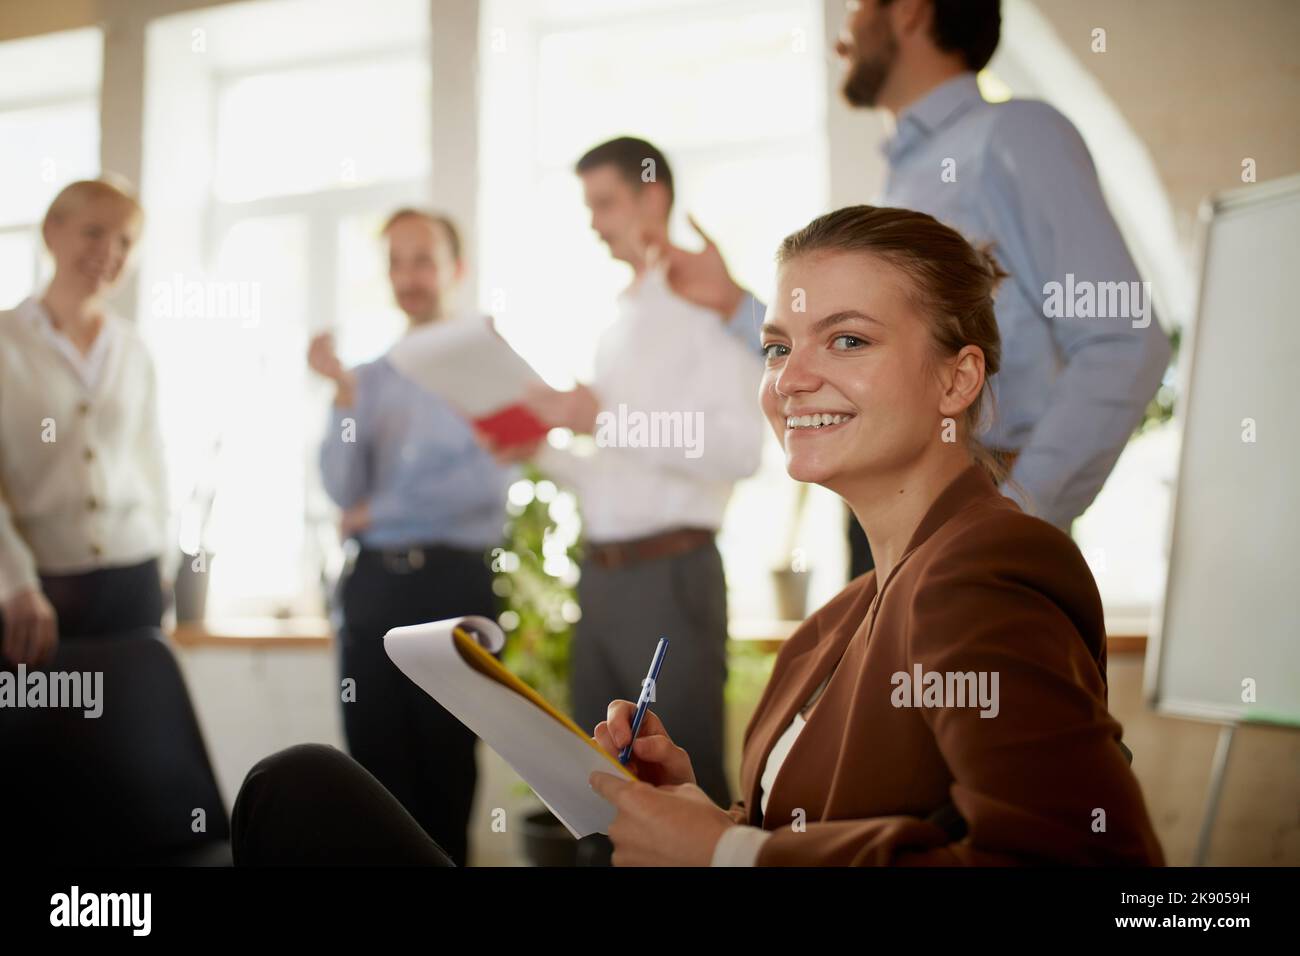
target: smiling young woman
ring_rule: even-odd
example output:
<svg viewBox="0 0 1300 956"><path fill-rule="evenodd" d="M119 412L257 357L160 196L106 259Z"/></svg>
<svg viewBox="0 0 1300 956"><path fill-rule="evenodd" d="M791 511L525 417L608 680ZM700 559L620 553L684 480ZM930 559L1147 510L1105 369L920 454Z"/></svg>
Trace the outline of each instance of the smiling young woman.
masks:
<svg viewBox="0 0 1300 956"><path fill-rule="evenodd" d="M992 296L1003 273L992 256L926 214L860 205L822 216L786 239L778 250L778 293L762 332L766 367L759 401L783 448L790 477L828 487L846 500L865 530L877 563L804 623L784 645L744 737L741 799L725 811L701 798L686 755L657 720L647 720L634 746L639 783L595 773L591 783L620 810L610 830L615 864L774 865L965 864L1162 864L1162 854L1106 700L1105 638L1100 598L1088 567L1068 536L1024 512L996 490L1003 472L977 438L982 416L992 411L989 378L999 370L1000 343ZM628 742L631 702L615 701L594 736L611 753ZM918 684L905 696L897 688L914 676Z"/></svg>
<svg viewBox="0 0 1300 956"><path fill-rule="evenodd" d="M790 476L837 491L860 519L879 562L806 621L786 642L746 731L741 766L742 798L723 810L696 783L690 759L651 710L633 746L635 781L596 772L589 783L619 811L609 831L615 865L1163 864L1162 853L1107 703L1105 638L1100 598L1088 567L1070 538L998 493L999 470L978 444L977 433L1001 351L991 298L1002 273L992 258L928 215L859 205L823 216L783 241L779 253L779 293L764 329L763 411L785 449ZM382 788L336 751L306 746L273 756L254 769L239 796L233 822L236 862L447 862ZM615 755L629 740L634 703L615 700L594 733L597 743Z"/></svg>
<svg viewBox="0 0 1300 956"><path fill-rule="evenodd" d="M788 472L795 480L821 484L844 497L859 519L877 525L870 538L880 580L886 579L903 543L891 531L918 523L918 511L974 460L998 483L1004 478L1001 469L977 438L982 416L992 410L990 380L999 370L1001 346L991 298L1004 273L988 251L974 249L959 234L920 212L853 206L820 218L787 238L778 251L778 292L761 335L767 367L760 398L763 410L786 451Z"/></svg>

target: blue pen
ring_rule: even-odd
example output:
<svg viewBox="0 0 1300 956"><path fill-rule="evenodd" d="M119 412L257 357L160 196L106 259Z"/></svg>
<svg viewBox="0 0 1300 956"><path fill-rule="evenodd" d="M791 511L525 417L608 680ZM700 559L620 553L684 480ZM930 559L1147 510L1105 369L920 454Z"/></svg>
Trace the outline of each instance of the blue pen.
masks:
<svg viewBox="0 0 1300 956"><path fill-rule="evenodd" d="M619 762L625 765L632 758L632 744L636 738L645 713L655 696L655 688L668 644L666 638L660 638L654 653L647 676L643 682L631 728L631 742L619 753Z"/></svg>

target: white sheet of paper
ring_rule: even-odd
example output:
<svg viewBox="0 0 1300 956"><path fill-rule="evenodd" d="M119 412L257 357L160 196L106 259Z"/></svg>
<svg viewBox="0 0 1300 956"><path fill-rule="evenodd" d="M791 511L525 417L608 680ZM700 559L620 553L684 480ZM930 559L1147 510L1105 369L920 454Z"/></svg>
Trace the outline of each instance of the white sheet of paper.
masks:
<svg viewBox="0 0 1300 956"><path fill-rule="evenodd" d="M455 646L452 629L460 624L492 641L505 641L497 625L489 619L473 616L392 629L384 637L386 651L398 668L499 754L533 790L575 838L606 832L615 815L614 807L589 788L588 777L595 770L619 774L607 758L529 700L469 666Z"/></svg>
<svg viewBox="0 0 1300 956"><path fill-rule="evenodd" d="M520 402L529 385L544 381L494 330L487 315L460 316L418 328L404 335L388 352L387 358L399 372L447 401L472 420L486 416Z"/></svg>

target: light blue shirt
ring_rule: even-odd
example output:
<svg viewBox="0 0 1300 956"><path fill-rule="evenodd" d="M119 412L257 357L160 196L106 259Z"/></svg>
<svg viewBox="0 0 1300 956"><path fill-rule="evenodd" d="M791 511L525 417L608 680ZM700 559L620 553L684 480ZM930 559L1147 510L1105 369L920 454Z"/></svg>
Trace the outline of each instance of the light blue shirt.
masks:
<svg viewBox="0 0 1300 956"><path fill-rule="evenodd" d="M1021 452L1011 476L1027 492L1029 510L1065 529L1095 498L1156 391L1171 357L1170 342L1157 321L1132 259L1103 198L1091 156L1074 126L1050 104L1025 99L992 104L982 100L973 73L964 73L939 86L901 114L895 134L882 145L890 168L881 204L923 211L960 231L973 243L989 243L1008 277L997 292L995 308L1002 344L1001 372L991 382L996 401L994 423L981 440L988 446ZM1144 318L1132 310L1120 317L1076 317L1074 308L1049 308L1048 283L1060 283L1064 292L1091 283L1133 283L1148 307ZM744 300L731 322L736 333L752 338L758 333L749 316L763 313L762 304Z"/></svg>
<svg viewBox="0 0 1300 956"><path fill-rule="evenodd" d="M371 525L358 536L364 547L397 548L440 543L465 548L489 548L501 542L506 514L506 492L517 470L500 467L475 441L470 424L445 401L401 375L385 358L358 366L355 407L332 409L329 429L322 443L320 458L324 490L342 508L369 501Z"/></svg>

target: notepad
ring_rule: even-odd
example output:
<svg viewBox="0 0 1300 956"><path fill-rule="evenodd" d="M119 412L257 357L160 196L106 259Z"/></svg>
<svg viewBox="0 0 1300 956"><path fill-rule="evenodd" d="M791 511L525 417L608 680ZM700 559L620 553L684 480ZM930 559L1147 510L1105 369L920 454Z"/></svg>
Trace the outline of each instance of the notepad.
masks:
<svg viewBox="0 0 1300 956"><path fill-rule="evenodd" d="M495 331L489 316L471 315L431 323L408 332L387 354L388 361L403 375L447 401L478 428L503 446L527 443L543 437L549 429L524 406L523 399L529 386L545 383L526 361Z"/></svg>
<svg viewBox="0 0 1300 956"><path fill-rule="evenodd" d="M613 806L590 789L588 777L597 770L635 779L634 774L596 744L590 735L499 663L493 654L504 646L504 634L496 623L485 617L469 616L392 629L384 637L386 652L398 668L495 751L515 770L575 838L606 832L616 813Z"/></svg>

